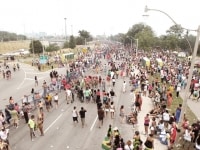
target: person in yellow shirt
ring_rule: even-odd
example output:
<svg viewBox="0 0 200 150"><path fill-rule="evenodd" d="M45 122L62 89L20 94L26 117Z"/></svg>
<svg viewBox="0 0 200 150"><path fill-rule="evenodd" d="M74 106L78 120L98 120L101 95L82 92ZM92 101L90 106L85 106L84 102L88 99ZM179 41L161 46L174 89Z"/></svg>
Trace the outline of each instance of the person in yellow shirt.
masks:
<svg viewBox="0 0 200 150"><path fill-rule="evenodd" d="M171 85L169 86L169 90L172 94L174 90L174 87Z"/></svg>
<svg viewBox="0 0 200 150"><path fill-rule="evenodd" d="M51 107L52 108L53 108L52 101L52 95L48 93L47 98L49 103Z"/></svg>
<svg viewBox="0 0 200 150"><path fill-rule="evenodd" d="M36 124L35 123L34 118L36 117L33 115L31 115L31 117L28 122L28 125L30 129L30 133L31 141L35 141L33 139L33 137L35 137L34 129Z"/></svg>

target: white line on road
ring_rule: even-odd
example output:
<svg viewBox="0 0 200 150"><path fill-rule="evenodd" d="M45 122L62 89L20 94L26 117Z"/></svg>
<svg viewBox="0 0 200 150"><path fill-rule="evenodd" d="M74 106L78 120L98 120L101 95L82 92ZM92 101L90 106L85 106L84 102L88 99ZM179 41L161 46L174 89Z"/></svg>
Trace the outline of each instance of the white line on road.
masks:
<svg viewBox="0 0 200 150"><path fill-rule="evenodd" d="M29 78L25 78L25 80L33 80L35 79Z"/></svg>
<svg viewBox="0 0 200 150"><path fill-rule="evenodd" d="M96 122L98 118L98 115L97 115L91 127L90 126L90 131L92 131L92 129L93 129Z"/></svg>
<svg viewBox="0 0 200 150"><path fill-rule="evenodd" d="M49 74L51 72L25 72L28 74L38 74L36 75L43 74Z"/></svg>
<svg viewBox="0 0 200 150"><path fill-rule="evenodd" d="M45 133L55 124L58 119L60 119L60 118L63 114L62 112L49 126L45 129L44 133Z"/></svg>
<svg viewBox="0 0 200 150"><path fill-rule="evenodd" d="M25 79L23 79L23 80L19 86L17 87L18 91L24 83L25 81Z"/></svg>

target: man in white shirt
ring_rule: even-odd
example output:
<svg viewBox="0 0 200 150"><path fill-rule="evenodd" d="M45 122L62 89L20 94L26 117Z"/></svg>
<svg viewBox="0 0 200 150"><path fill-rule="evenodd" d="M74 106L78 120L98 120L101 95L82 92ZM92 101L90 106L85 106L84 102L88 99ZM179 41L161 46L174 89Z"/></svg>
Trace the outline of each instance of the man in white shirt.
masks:
<svg viewBox="0 0 200 150"><path fill-rule="evenodd" d="M66 89L66 97L67 103L68 105L71 100L72 98L72 93L70 89Z"/></svg>
<svg viewBox="0 0 200 150"><path fill-rule="evenodd" d="M7 140L8 136L9 129L5 129L3 126L0 132L0 138L4 141L6 142L8 139Z"/></svg>
<svg viewBox="0 0 200 150"><path fill-rule="evenodd" d="M169 119L170 121L170 116L168 110L166 110L163 114L163 120L166 128L167 126L168 128Z"/></svg>

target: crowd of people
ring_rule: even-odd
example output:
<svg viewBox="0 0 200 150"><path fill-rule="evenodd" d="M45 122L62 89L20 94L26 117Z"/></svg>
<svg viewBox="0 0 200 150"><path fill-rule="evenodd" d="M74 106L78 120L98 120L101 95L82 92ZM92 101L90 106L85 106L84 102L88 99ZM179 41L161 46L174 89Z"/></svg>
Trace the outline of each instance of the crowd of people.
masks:
<svg viewBox="0 0 200 150"><path fill-rule="evenodd" d="M69 63L66 67L66 74L61 75L54 71L50 72L51 83L47 84L45 80L42 85L43 91L41 96L32 89L34 105L37 111L37 115L29 115L32 107L29 102L23 102L21 110L20 111L19 104L15 103L11 96L9 100L9 104L5 110L5 117L3 111L1 114L1 125L4 129L5 122L9 124L11 117L17 129L19 125L19 119L24 118L30 129L30 137L33 142L35 134L35 129L38 128L42 137L44 134L43 128L44 118L44 106L46 106L46 112L49 112L53 106L53 100L55 103L55 107L59 108L59 92L64 91L66 95L66 100L67 104L73 103L77 99L82 103L95 103L97 106L97 113L99 122L98 127L101 128L105 117L110 116L111 120L115 118L116 110L120 113L120 123L130 123L135 128L138 122L138 115L142 110L143 97L147 97L151 98L154 107L144 118L144 133L146 136L146 141L142 141L140 137L140 132L136 130L132 140L124 141L123 136L117 128L113 128L110 124L107 135L102 147L117 150L140 150L144 148L148 150L155 149L154 139L157 138L170 149L172 149L176 140L178 132L182 132L182 138L190 144L185 146L195 146L197 150L200 150L200 138L199 133L200 125L199 121L191 123L187 121L189 116L184 117L183 125L181 129L177 128L177 123L181 121L180 116L182 108L181 104L178 105L175 112L170 112L170 108L172 104L180 95L181 90L184 90L187 83L187 77L189 72L190 60L181 61L172 53L161 51L152 51L149 53L142 51L136 55L131 49L120 50L121 46L111 46L110 50L106 50L102 54L94 55L92 52L84 56L91 59L86 59L83 57ZM125 80L126 79L130 80L129 84L133 93L133 108L131 114L125 114L123 104L118 111L116 109L114 100L117 95L114 90L115 84L119 78L123 80L122 91L125 95L128 89L128 85ZM75 105L72 113L74 125L78 123L77 117L81 116L81 124L84 129L85 123L85 114L87 111L82 106L80 111L77 111ZM199 79L198 72L194 70L194 75L191 84L191 96L198 97ZM105 64L101 62L101 55L108 61ZM36 75L35 78L35 86L38 86L38 80ZM149 58L150 64L145 58ZM156 61L158 57L160 61Z"/></svg>

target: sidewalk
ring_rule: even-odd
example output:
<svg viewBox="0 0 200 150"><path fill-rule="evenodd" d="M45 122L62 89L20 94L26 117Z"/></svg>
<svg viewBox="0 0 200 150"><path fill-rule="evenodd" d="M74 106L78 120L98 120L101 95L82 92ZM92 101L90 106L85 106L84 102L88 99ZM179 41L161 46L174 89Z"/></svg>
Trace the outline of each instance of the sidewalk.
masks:
<svg viewBox="0 0 200 150"><path fill-rule="evenodd" d="M146 140L147 136L145 135L144 134L144 118L146 115L146 114L150 112L150 111L153 107L153 105L151 99L148 97L146 97L142 96L143 102L142 101L142 106L141 110L138 114L138 125L135 130L138 130L140 133L141 138L143 142L143 145ZM167 146L162 144L161 144L159 140L155 138L154 143L154 150L167 150ZM150 131L149 132L150 134Z"/></svg>
<svg viewBox="0 0 200 150"><path fill-rule="evenodd" d="M187 104L190 109L195 115L197 118L198 120L200 117L200 110L199 112L200 100L199 102L195 100L189 99L187 99ZM185 92L187 91L183 90L180 92L180 95L183 100L184 98L185 100ZM188 93L187 95L190 96L188 95L189 93L189 91Z"/></svg>

